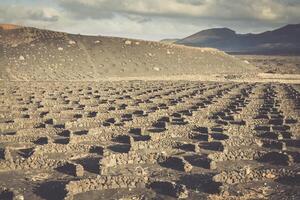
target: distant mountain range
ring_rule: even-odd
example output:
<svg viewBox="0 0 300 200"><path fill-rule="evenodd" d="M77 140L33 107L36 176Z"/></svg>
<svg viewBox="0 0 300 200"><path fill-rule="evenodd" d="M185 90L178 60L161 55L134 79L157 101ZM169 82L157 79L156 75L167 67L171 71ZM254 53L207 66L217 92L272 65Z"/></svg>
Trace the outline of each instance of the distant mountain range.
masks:
<svg viewBox="0 0 300 200"><path fill-rule="evenodd" d="M234 31L230 29L226 28L219 28L204 30L183 39L178 40L173 43L189 46L200 47L210 47L215 48L231 53L238 53L279 54L283 54L300 53L300 24L295 24L293 25L288 25L278 29L271 31L264 32L259 34L238 34Z"/></svg>

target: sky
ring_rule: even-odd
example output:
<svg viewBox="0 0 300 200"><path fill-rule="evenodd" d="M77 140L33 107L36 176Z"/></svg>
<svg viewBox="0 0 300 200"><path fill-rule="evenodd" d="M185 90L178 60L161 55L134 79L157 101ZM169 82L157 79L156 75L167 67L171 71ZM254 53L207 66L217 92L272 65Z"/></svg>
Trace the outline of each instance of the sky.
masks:
<svg viewBox="0 0 300 200"><path fill-rule="evenodd" d="M287 24L296 24L300 23L300 0L0 0L0 23L10 23L78 34L114 36L149 40L159 40L169 38L183 38L205 29L228 27L240 33L257 33L281 27Z"/></svg>

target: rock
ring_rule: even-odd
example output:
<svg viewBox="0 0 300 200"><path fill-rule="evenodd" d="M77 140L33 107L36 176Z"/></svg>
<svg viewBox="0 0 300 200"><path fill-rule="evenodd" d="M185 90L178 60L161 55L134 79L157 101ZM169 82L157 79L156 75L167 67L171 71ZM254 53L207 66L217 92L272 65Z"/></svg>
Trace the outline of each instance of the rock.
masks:
<svg viewBox="0 0 300 200"><path fill-rule="evenodd" d="M209 169L211 169L212 170L217 169L217 163L214 161L210 160L209 163Z"/></svg>
<svg viewBox="0 0 300 200"><path fill-rule="evenodd" d="M264 176L268 179L273 179L277 177L274 175L275 174L270 173L269 173Z"/></svg>
<svg viewBox="0 0 300 200"><path fill-rule="evenodd" d="M146 176L147 174L145 170L143 170L145 169L140 166L139 166L135 168L135 174L139 175L140 176Z"/></svg>
<svg viewBox="0 0 300 200"><path fill-rule="evenodd" d="M72 40L71 40L67 43L71 45L77 44L76 43L76 42Z"/></svg>
<svg viewBox="0 0 300 200"><path fill-rule="evenodd" d="M62 47L58 47L59 52L60 51L63 51L63 48Z"/></svg>
<svg viewBox="0 0 300 200"><path fill-rule="evenodd" d="M247 166L248 167L243 168L245 169L245 173L246 175L250 175L252 172L251 168Z"/></svg>
<svg viewBox="0 0 300 200"><path fill-rule="evenodd" d="M160 68L156 67L154 67L153 70L158 71L160 71Z"/></svg>
<svg viewBox="0 0 300 200"><path fill-rule="evenodd" d="M19 58L19 60L23 61L24 59L25 61L25 57L21 55Z"/></svg>
<svg viewBox="0 0 300 200"><path fill-rule="evenodd" d="M75 176L78 177L82 177L84 174L84 169L82 165L77 164L75 167Z"/></svg>
<svg viewBox="0 0 300 200"><path fill-rule="evenodd" d="M191 172L193 167L191 164L187 163L185 163L184 166L184 171L187 172Z"/></svg>
<svg viewBox="0 0 300 200"><path fill-rule="evenodd" d="M128 40L126 40L125 43L125 45L131 45L132 43L132 41Z"/></svg>
<svg viewBox="0 0 300 200"><path fill-rule="evenodd" d="M185 185L179 184L181 185L176 185L175 190L175 197L179 199L187 199L188 197L188 191Z"/></svg>
<svg viewBox="0 0 300 200"><path fill-rule="evenodd" d="M5 148L4 148L3 152L3 156L4 160L12 162L13 160L12 156L8 147L7 147Z"/></svg>
<svg viewBox="0 0 300 200"><path fill-rule="evenodd" d="M225 196L229 196L230 195L229 190L229 186L227 185L221 185L218 190L220 195L224 197Z"/></svg>
<svg viewBox="0 0 300 200"><path fill-rule="evenodd" d="M19 195L14 196L13 199L14 200L24 200L24 196L19 194Z"/></svg>

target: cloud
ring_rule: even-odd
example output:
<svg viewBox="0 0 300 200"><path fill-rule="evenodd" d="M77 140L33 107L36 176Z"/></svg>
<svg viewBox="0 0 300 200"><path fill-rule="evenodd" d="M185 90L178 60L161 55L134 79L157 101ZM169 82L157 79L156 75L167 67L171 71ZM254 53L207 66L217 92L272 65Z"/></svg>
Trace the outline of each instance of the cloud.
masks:
<svg viewBox="0 0 300 200"><path fill-rule="evenodd" d="M59 20L59 15L57 11L55 9L47 7L33 7L21 5L1 5L0 3L0 21L7 23L23 22L25 23L29 21L51 22L54 22Z"/></svg>
<svg viewBox="0 0 300 200"><path fill-rule="evenodd" d="M0 5L0 22L18 23L68 32L85 34L106 35L120 36L156 40L167 38L184 37L204 29L219 27L228 27L242 33L251 32L259 32L279 27L291 23L300 23L300 0L45 0L41 1L31 0L24 0L24 4L14 4L9 2L17 2L12 0L9 1L3 0L9 3Z"/></svg>
<svg viewBox="0 0 300 200"><path fill-rule="evenodd" d="M289 19L299 19L300 15L299 8L300 10L300 1L292 0L245 0L241 1L231 0L156 0L79 0L57 0L58 4L71 14L78 17L93 18L113 17L113 13L124 14L132 14L147 17L161 17L174 18L178 17L193 18L199 18L225 20L234 20L238 19L249 20L271 21Z"/></svg>

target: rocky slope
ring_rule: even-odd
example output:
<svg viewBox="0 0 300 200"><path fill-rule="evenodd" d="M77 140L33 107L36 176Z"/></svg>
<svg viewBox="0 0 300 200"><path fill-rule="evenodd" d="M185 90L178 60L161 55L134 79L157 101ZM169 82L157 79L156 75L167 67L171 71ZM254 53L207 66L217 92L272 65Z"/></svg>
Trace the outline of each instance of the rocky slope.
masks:
<svg viewBox="0 0 300 200"><path fill-rule="evenodd" d="M181 75L196 74L242 74L248 72L252 72L256 69L249 64L215 49L185 47L178 45L162 44L158 42L143 41L109 37L76 35L33 28L23 27L18 29L6 30L0 30L0 41L1 59L0 63L1 79L18 80L98 80L107 77L137 77Z"/></svg>

